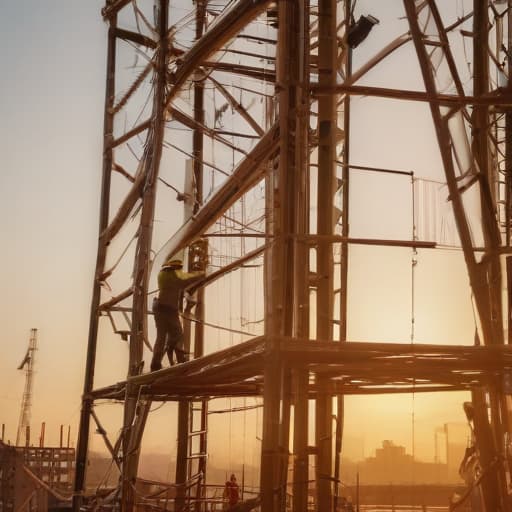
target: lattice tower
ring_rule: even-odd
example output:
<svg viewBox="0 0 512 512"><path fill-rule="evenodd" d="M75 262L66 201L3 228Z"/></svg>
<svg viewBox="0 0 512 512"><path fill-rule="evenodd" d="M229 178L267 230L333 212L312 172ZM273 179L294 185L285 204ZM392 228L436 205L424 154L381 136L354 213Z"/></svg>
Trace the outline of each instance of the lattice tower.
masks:
<svg viewBox="0 0 512 512"><path fill-rule="evenodd" d="M22 399L19 419L16 440L16 444L18 447L25 434L27 429L30 428L31 411L32 405L35 353L37 349L37 329L32 328L30 332L29 344L25 355L22 361L18 367L18 370L25 370L25 384Z"/></svg>

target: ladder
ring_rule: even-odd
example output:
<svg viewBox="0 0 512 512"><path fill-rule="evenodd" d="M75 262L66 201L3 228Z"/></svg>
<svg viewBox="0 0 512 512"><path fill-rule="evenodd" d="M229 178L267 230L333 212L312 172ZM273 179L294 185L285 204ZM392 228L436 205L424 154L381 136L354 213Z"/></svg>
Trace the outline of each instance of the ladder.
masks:
<svg viewBox="0 0 512 512"><path fill-rule="evenodd" d="M206 497L206 491L205 482L207 459L207 438L208 400L201 400L203 401L189 403L189 424L187 458L187 475L189 484L187 488L187 502L194 504L188 508L197 512L203 512L204 508L202 505Z"/></svg>

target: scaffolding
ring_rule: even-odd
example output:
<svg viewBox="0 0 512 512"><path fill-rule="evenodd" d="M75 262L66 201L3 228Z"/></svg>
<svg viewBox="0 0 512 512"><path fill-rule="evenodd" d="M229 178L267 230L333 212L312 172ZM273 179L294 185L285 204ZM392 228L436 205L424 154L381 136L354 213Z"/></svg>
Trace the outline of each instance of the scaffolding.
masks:
<svg viewBox="0 0 512 512"><path fill-rule="evenodd" d="M209 401L222 397L260 397L262 410L259 490L244 510L305 512L311 510L309 482L314 481L314 510L328 512L338 510L345 395L466 390L472 392L474 432L483 471L478 480L485 512L510 511L510 371L512 356L507 337L511 298L502 293L502 284L511 280L510 88L508 84L512 14L510 1L461 1L457 10L434 0L395 0L387 5L395 13L393 30L368 52L365 45L384 23L349 0L198 0L191 2L108 0L102 11L108 30L103 166L98 246L76 464L74 511L83 505L91 417L121 474L115 503L127 512L148 506L176 510L206 511ZM411 300L411 336L406 342L351 341L349 335L349 258L356 247L410 250L412 283L419 253L455 246L465 261L475 312L475 345L416 343L414 332L414 289ZM370 140L371 118L361 131L359 101L390 100L395 105L428 105L440 172L435 181L424 179L419 172L357 162L351 154ZM146 372L151 343L150 299L154 296L155 272L168 256L182 255L191 267L198 242L209 249L209 275L190 292L182 315L190 361L154 372ZM142 437L154 402L178 402L175 488L162 490L157 505L139 492L137 475ZM359 171L381 187L383 175L409 194L407 236L353 234L359 205L353 195ZM99 386L95 381L99 349L113 333L128 343L125 373ZM95 404L109 399L123 404L123 423L113 443L100 422ZM410 141L397 141L394 150L405 152ZM428 136L413 133L419 148ZM228 341L216 344L221 332ZM177 218L183 202L183 221ZM314 458L314 475L308 468Z"/></svg>

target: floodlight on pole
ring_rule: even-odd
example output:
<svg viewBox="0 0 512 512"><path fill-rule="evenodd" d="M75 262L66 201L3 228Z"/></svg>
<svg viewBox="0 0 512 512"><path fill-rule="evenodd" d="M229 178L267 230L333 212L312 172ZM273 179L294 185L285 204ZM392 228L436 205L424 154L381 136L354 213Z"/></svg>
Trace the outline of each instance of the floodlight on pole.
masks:
<svg viewBox="0 0 512 512"><path fill-rule="evenodd" d="M378 19L370 15L361 15L357 22L353 23L350 27L348 33L348 46L351 48L355 48L366 39L371 30L372 30L373 26L379 23Z"/></svg>

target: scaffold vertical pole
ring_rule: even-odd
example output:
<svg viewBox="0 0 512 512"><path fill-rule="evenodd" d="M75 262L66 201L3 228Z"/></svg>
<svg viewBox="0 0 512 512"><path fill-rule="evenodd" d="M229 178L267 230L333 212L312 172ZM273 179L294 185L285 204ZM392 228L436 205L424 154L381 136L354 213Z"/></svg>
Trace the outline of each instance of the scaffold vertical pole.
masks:
<svg viewBox="0 0 512 512"><path fill-rule="evenodd" d="M482 110L477 109L473 121L478 134L473 143L477 164L484 166L479 180L482 210L482 230L484 234L486 256L481 263L477 262L472 242L470 229L461 190L458 185L452 154L452 136L448 124L450 118L460 112L456 109L452 110L448 116L442 116L440 104L431 99L430 107L458 231L481 326L484 345L503 344L503 327L501 309L501 288L496 278L501 275L500 265L496 250L499 244L496 220L491 207L492 200L489 187L487 165L488 154L487 141L480 138L487 137L487 131L482 125ZM420 27L418 9L428 9L437 30L448 68L452 76L458 94L464 97L464 92L449 45L448 40L435 1L429 0L421 6L417 6L413 0L403 0L427 93L433 99L437 93L436 84L426 47L428 39ZM491 415L494 425L490 431L484 390L476 390L471 394L475 408L475 432L483 464L489 463L497 456L496 444L500 436L501 426L496 401L495 390L491 390ZM504 485L502 462L498 466L488 472L482 480L485 507L488 512L502 509L506 492ZM486 61L488 57L475 48L475 90L481 93L487 86L488 74ZM482 37L488 30L478 23L487 17L487 4L485 4L485 16L483 10L484 4L475 0L475 23L476 37ZM488 41L479 43L487 49Z"/></svg>
<svg viewBox="0 0 512 512"><path fill-rule="evenodd" d="M301 181L305 162L298 160L299 154L297 144L298 133L304 133L300 123L305 123L302 100L297 100L303 92L299 84L299 60L304 65L304 55L297 60L296 56L304 53L304 21L300 19L304 11L303 2L278 2L278 35L276 68L280 142L279 157L266 190L273 208L272 232L275 242L266 261L265 271L267 292L266 315L267 357L264 370L264 392L263 435L261 461L261 481L262 509L271 512L285 511L286 503L286 489L289 452L289 438L291 374L284 367L276 336L292 336L294 332L296 300L296 241L292 235L296 232L300 213L297 203Z"/></svg>
<svg viewBox="0 0 512 512"><path fill-rule="evenodd" d="M341 193L342 200L341 209L341 235L346 240L349 236L349 205L350 175L349 171L350 159L350 95L347 94L341 101L342 105L343 139ZM340 343L347 341L347 308L349 245L344 241L340 245L340 271L339 294L339 339ZM334 492L334 510L337 509L339 496L341 463L344 422L344 412L345 404L343 395L338 395L336 402L336 428L334 474L335 487ZM344 0L343 5L344 31L341 63L344 74L345 80L349 81L352 71L352 50L348 44L348 38L352 9L352 0Z"/></svg>
<svg viewBox="0 0 512 512"><path fill-rule="evenodd" d="M496 195L497 191L492 188L491 184L497 182L497 177L491 174L496 171L490 164L489 107L484 105L474 105L471 118L473 127L472 138L472 152L482 175L480 182L483 233L488 254L486 268L488 278L490 308L493 319L493 339L484 340L486 344L504 344L501 281L502 277L500 257L497 250L501 244L501 237L495 213ZM473 33L474 40L473 51L474 70L473 77L473 93L475 97L487 94L490 88L489 65L489 24L488 5L474 0ZM491 460L498 456L501 462L497 465L496 470L502 508L506 500L507 490L507 482L504 463L507 459L505 452L505 432L507 421L507 415L502 416L502 407L507 403L500 386L492 386L488 391L492 430L494 441L482 442L488 452L485 456ZM482 421L488 421L487 415L483 415ZM482 437L486 438L486 427Z"/></svg>
<svg viewBox="0 0 512 512"><path fill-rule="evenodd" d="M507 108L505 114L505 202L505 244L507 247L511 245L512 208L512 112L510 108ZM507 0L507 13L506 17L507 23L507 37L506 60L506 65L503 71L507 70L507 92L512 91L512 20L512 0ZM508 328L508 343L512 343L512 329ZM510 325L512 307L509 303L509 310L508 322Z"/></svg>
<svg viewBox="0 0 512 512"><path fill-rule="evenodd" d="M318 191L317 234L322 235L332 235L334 227L334 202L336 171L336 133L337 129L336 96L332 94L320 97L318 103L318 170L317 187ZM327 512L332 510L333 420L333 397L328 393L320 391L316 400L315 419L315 434L317 454L316 459L316 500L318 509ZM336 82L337 56L338 45L336 16L338 3L334 0L320 0L318 5L319 15L318 71L320 86L334 86ZM332 244L319 243L317 247L317 340L333 341L333 270L334 266ZM320 390L326 382L324 378L317 375L317 383Z"/></svg>
<svg viewBox="0 0 512 512"><path fill-rule="evenodd" d="M93 401L88 394L93 390L96 359L99 317L98 307L100 303L101 287L101 279L105 266L108 240L101 236L108 225L109 219L111 178L112 174L113 154L112 142L113 138L114 118L113 109L115 97L116 63L116 54L117 40L115 34L117 23L117 16L113 15L109 20L106 72L106 84L104 114L102 178L99 224L99 238L91 304L85 374L76 455L76 468L74 484L73 505L73 512L79 512L85 488L88 444L89 444L90 417Z"/></svg>
<svg viewBox="0 0 512 512"><path fill-rule="evenodd" d="M193 175L192 206L192 213L195 214L199 209L203 200L203 132L199 127L204 125L204 79L197 75L194 80L193 93L193 113L196 124L192 137L192 171ZM189 454L191 447L190 434L194 424L194 402L182 400L178 405L178 434L176 472L176 483L178 484L176 506L179 511L185 506L187 475L191 474L191 461ZM201 321L204 320L204 291L201 287L196 294L195 318L199 321L195 324L194 333L194 358L202 356L204 352L204 327ZM203 33L206 13L206 4L204 0L197 0L195 11L195 39L199 40ZM200 430L205 432L207 423L207 401L201 401ZM200 434L200 452L206 454L206 434ZM206 473L206 455L198 463L198 472ZM189 320L186 332L188 336L187 351L190 351L192 333ZM196 511L201 508L199 500L195 506ZM200 491L201 481L198 486Z"/></svg>
<svg viewBox="0 0 512 512"><path fill-rule="evenodd" d="M297 209L295 230L297 234L306 235L310 232L310 155L309 122L311 107L311 99L309 94L310 60L310 0L301 0L298 14L299 46L298 57L296 106L297 116L295 156L297 167L297 176L296 199ZM308 458L309 406L308 388L309 384L309 370L305 367L295 369L293 376L294 413L293 434L293 493L292 506L294 512L306 512L308 505L308 489L309 471ZM295 310L294 334L300 338L309 338L310 322L310 313L309 244L295 241L295 284L296 298L294 302Z"/></svg>
<svg viewBox="0 0 512 512"><path fill-rule="evenodd" d="M153 93L152 121L149 130L149 139L144 160L144 171L145 183L143 188L141 214L133 276L133 308L129 352L129 362L128 377L140 374L143 369L143 347L144 339L147 335L147 299L154 215L159 168L162 152L165 121L165 105L167 81L167 69L169 57L168 31L169 9L169 0L159 0L157 15L158 45L155 56L155 77ZM138 402L138 389L128 384L126 388L123 425L122 491L121 512L131 512L135 506L135 487L140 450L140 443L150 404L150 401Z"/></svg>

